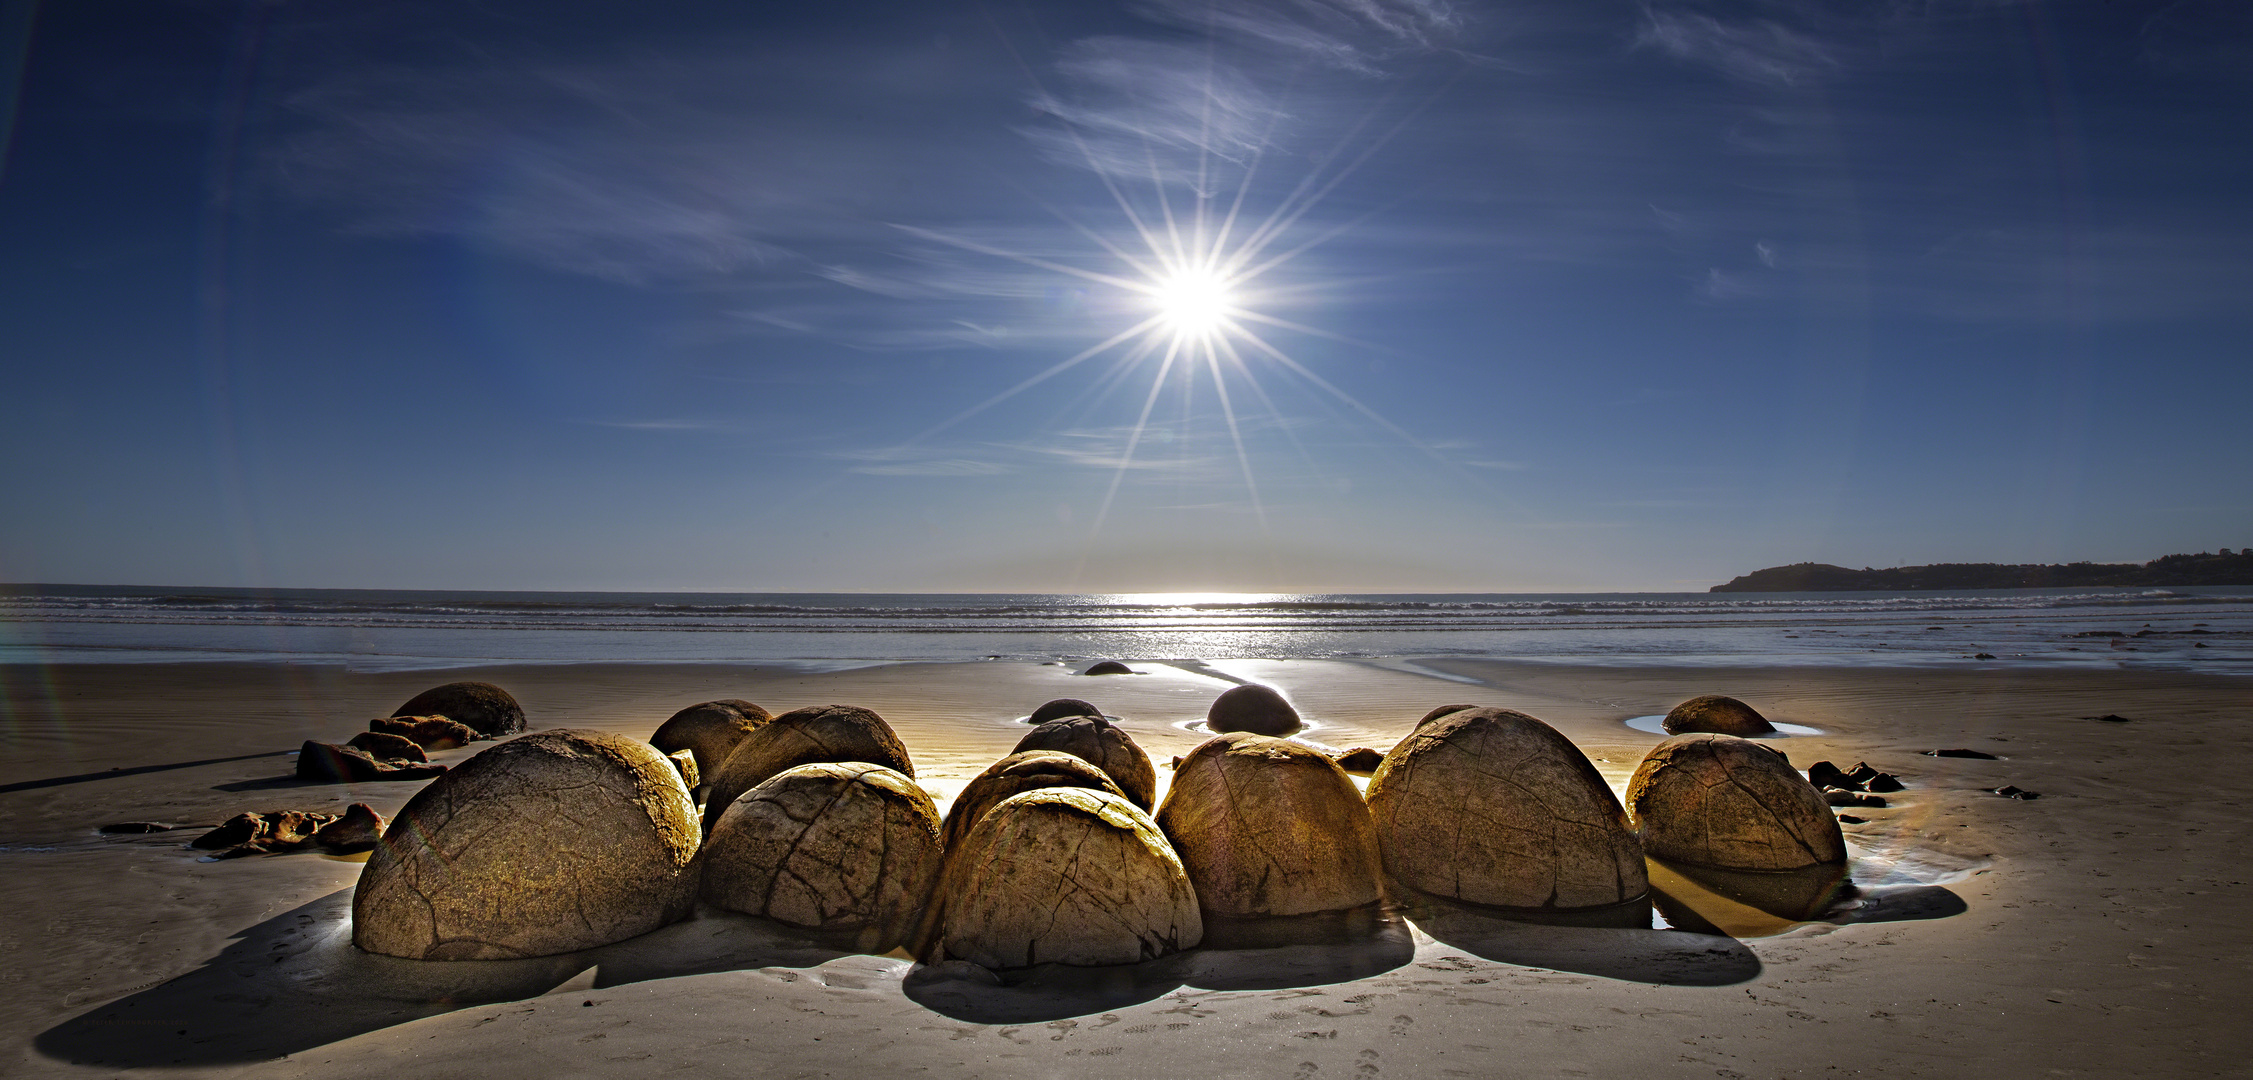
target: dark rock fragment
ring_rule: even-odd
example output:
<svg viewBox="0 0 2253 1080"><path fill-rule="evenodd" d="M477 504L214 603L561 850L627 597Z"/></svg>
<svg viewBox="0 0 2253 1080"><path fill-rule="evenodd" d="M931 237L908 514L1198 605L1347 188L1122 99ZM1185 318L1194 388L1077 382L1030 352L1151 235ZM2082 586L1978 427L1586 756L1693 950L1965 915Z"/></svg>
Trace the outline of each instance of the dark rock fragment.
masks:
<svg viewBox="0 0 2253 1080"><path fill-rule="evenodd" d="M1809 782L1819 790L1829 788L1860 789L1858 785L1828 760L1816 762L1810 765L1806 772Z"/></svg>
<svg viewBox="0 0 2253 1080"><path fill-rule="evenodd" d="M427 762L428 758L422 747L411 739L402 735L370 731L357 734L347 743L347 747L364 751L379 760L394 761Z"/></svg>
<svg viewBox="0 0 2253 1080"><path fill-rule="evenodd" d="M2086 717L2082 719L2113 723L2125 723L2132 722L2130 719L2116 714L2107 714L2102 716Z"/></svg>
<svg viewBox="0 0 2253 1080"><path fill-rule="evenodd" d="M320 743L308 740L301 747L295 773L299 779L324 782L341 782L424 779L440 775L446 771L446 765L385 761L357 748Z"/></svg>
<svg viewBox="0 0 2253 1080"><path fill-rule="evenodd" d="M1123 675L1136 674L1133 670L1124 663L1106 660L1091 665L1080 674L1088 676L1111 675Z"/></svg>
<svg viewBox="0 0 2253 1080"><path fill-rule="evenodd" d="M1956 758L1994 760L1999 760L1998 756L1979 751L1961 748L1931 750L1920 752L1925 756L1930 756L1946 758Z"/></svg>
<svg viewBox="0 0 2253 1080"><path fill-rule="evenodd" d="M369 724L369 731L402 736L411 740L426 751L443 751L466 746L482 737L474 729L441 715L407 716L372 719Z"/></svg>
<svg viewBox="0 0 2253 1080"><path fill-rule="evenodd" d="M1983 652L1979 652L1972 655L1972 658L1976 660L1993 660L1998 658L1994 654Z"/></svg>
<svg viewBox="0 0 2253 1080"><path fill-rule="evenodd" d="M1863 786L1863 790L1873 792L1894 792L1904 790L1906 786L1890 773L1878 772Z"/></svg>
<svg viewBox="0 0 2253 1080"><path fill-rule="evenodd" d="M1383 760L1383 753L1372 748L1360 747L1344 751L1335 756L1333 760L1344 770L1351 773L1369 774L1374 772Z"/></svg>
<svg viewBox="0 0 2253 1080"><path fill-rule="evenodd" d="M2012 785L1990 790L1994 793L2004 797L2022 801L2029 801L2041 798L2040 793L2025 790Z"/></svg>
<svg viewBox="0 0 2253 1080"><path fill-rule="evenodd" d="M1852 815L1841 814L1836 817L1838 821L1845 824L1857 824L1866 823L1867 819Z"/></svg>
<svg viewBox="0 0 2253 1080"><path fill-rule="evenodd" d="M354 803L344 815L292 810L242 813L190 842L193 848L218 851L214 858L233 858L256 854L276 854L319 849L341 854L370 850L378 843L385 821L365 803Z"/></svg>

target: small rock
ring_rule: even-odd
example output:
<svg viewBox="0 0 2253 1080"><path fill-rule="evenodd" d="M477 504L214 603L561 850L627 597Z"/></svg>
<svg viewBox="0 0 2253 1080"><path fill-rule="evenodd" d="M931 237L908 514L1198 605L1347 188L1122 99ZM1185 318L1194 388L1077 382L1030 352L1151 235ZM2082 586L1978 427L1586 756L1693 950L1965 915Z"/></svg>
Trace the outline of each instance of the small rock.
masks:
<svg viewBox="0 0 2253 1080"><path fill-rule="evenodd" d="M1863 790L1873 792L1897 792L1905 789L1906 785L1891 774L1878 771L1868 782L1863 785Z"/></svg>
<svg viewBox="0 0 2253 1080"><path fill-rule="evenodd" d="M403 736L411 740L427 752L451 750L466 746L482 737L474 729L441 715L409 716L372 719L369 723L369 731Z"/></svg>
<svg viewBox="0 0 2253 1080"><path fill-rule="evenodd" d="M1983 752L1964 748L1951 748L1931 750L1922 752L1923 756L1931 756L1945 758L1956 758L1994 760L2000 760L1997 756Z"/></svg>
<svg viewBox="0 0 2253 1080"><path fill-rule="evenodd" d="M1111 675L1125 675L1136 674L1133 670L1125 664L1117 661L1105 660L1091 665L1080 674L1088 676Z"/></svg>
<svg viewBox="0 0 2253 1080"><path fill-rule="evenodd" d="M1998 658L1994 654L1983 652L1977 652L1970 657L1976 660L1993 660Z"/></svg>
<svg viewBox="0 0 2253 1080"><path fill-rule="evenodd" d="M366 803L354 803L349 806L343 816L317 830L310 839L312 844L335 854L348 854L371 850L379 843L388 821Z"/></svg>
<svg viewBox="0 0 2253 1080"><path fill-rule="evenodd" d="M2021 789L2013 785L1991 790L1996 794L2009 798L2024 801L2029 801L2040 798L2040 793Z"/></svg>
<svg viewBox="0 0 2253 1080"><path fill-rule="evenodd" d="M321 848L339 854L370 850L378 843L386 821L365 803L354 803L342 816L320 812L290 811L245 812L190 842L193 848L218 851L214 858L232 858L255 854L280 854Z"/></svg>
<svg viewBox="0 0 2253 1080"><path fill-rule="evenodd" d="M299 779L326 782L344 782L425 779L443 774L448 768L444 765L381 760L358 748L308 741L301 746L295 773Z"/></svg>
<svg viewBox="0 0 2253 1080"><path fill-rule="evenodd" d="M2125 723L2132 722L2130 719L2116 714L2107 714L2102 716L2086 717L2082 719L2113 723Z"/></svg>
<svg viewBox="0 0 2253 1080"><path fill-rule="evenodd" d="M1880 796L1868 794L1858 791L1833 787L1824 789L1822 793L1826 804L1833 807L1851 807L1884 808L1889 804Z"/></svg>
<svg viewBox="0 0 2253 1080"><path fill-rule="evenodd" d="M1857 824L1866 823L1867 819L1852 815L1840 814L1837 818L1838 821L1845 824Z"/></svg>
<svg viewBox="0 0 2253 1080"><path fill-rule="evenodd" d="M428 758L422 747L411 739L402 735L371 731L356 734L346 745L350 748L362 750L379 760L392 761L427 762Z"/></svg>
<svg viewBox="0 0 2253 1080"><path fill-rule="evenodd" d="M682 749L665 755L680 776L685 786L693 791L700 786L701 772L693 749Z"/></svg>
<svg viewBox="0 0 2253 1080"><path fill-rule="evenodd" d="M1861 786L1830 762L1826 760L1813 763L1806 771L1806 775L1811 785L1819 789L1836 788L1859 790Z"/></svg>

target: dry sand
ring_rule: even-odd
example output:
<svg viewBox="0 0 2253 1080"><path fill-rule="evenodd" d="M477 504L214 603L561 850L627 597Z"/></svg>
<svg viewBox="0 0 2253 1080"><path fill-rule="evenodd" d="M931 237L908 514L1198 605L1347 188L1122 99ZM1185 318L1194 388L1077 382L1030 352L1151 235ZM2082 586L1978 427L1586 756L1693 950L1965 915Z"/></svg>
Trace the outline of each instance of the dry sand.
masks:
<svg viewBox="0 0 2253 1080"><path fill-rule="evenodd" d="M1024 663L894 665L820 674L719 666L578 665L363 675L334 668L206 664L0 667L0 1000L0 1075L108 1075L145 1068L230 1076L639 1076L722 1069L762 1076L1153 1076L1342 1078L1534 1075L2252 1076L2253 1030L2235 1012L2253 989L2253 886L2247 856L2253 681L2133 673L1803 669L1621 669L1452 661L1421 668L1247 660L1096 679ZM1574 739L1617 787L1657 738L1622 724L1697 693L1726 692L1824 734L1781 741L1794 763L1867 761L1912 785L1848 832L1865 898L1855 911L1744 940L1667 930L1567 929L1470 918L1406 924L1357 945L1200 952L1130 970L1055 973L1020 987L929 977L901 958L848 955L750 918L710 914L604 950L523 962L428 964L357 954L346 922L356 862L306 855L200 862L189 831L119 838L94 832L111 821L216 822L245 809L325 809L363 800L390 814L418 784L299 785L287 753L306 737L339 742L425 687L463 677L498 681L521 699L535 727L592 726L644 737L682 705L737 696L780 710L830 702L866 705L892 721L942 802L1025 732L1015 720L1052 696L1084 697L1119 718L1160 765L1203 738L1185 727L1233 677L1282 686L1317 725L1307 737L1334 746L1390 746L1431 706L1456 702L1510 706L1543 718ZM1980 748L2000 761L1923 757L1939 747ZM2043 793L2026 803L1983 791L2006 784Z"/></svg>

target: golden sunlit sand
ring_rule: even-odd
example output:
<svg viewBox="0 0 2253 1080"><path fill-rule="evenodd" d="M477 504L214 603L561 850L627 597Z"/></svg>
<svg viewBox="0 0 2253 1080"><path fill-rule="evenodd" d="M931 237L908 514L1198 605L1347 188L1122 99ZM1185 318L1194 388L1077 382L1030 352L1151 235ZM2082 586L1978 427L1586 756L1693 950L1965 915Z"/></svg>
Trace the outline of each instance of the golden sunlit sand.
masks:
<svg viewBox="0 0 2253 1080"><path fill-rule="evenodd" d="M1858 1069L1904 1075L2225 1074L2240 1067L2247 1035L2212 1018L2249 989L2240 826L2247 792L2243 681L2119 672L1643 669L1448 661L1421 667L1312 662L1135 663L1136 676L1086 677L1034 663L894 664L823 674L705 665L547 665L406 674L224 664L10 667L0 817L9 1075L100 1075L144 1067L227 1076L655 1075L702 1067L810 1077L922 1071L951 1076L1816 1075ZM740 696L777 710L830 701L866 705L891 720L941 803L1024 734L1019 718L1049 697L1083 697L1116 717L1161 765L1203 739L1189 727L1232 678L1282 687L1326 745L1388 747L1434 705L1491 702L1540 716L1571 738L1617 789L1657 737L1622 722L1719 689L1819 734L1774 741L1797 764L1867 761L1910 785L1848 830L1860 894L1820 921L1792 924L1715 893L1697 911L1738 938L1663 929L1544 926L1438 911L1343 945L1195 951L1174 961L1098 971L1050 971L1015 987L917 970L903 956L858 956L758 920L713 913L599 950L534 960L443 964L369 956L349 946L348 910L358 862L302 855L206 862L183 844L197 832L100 837L106 821L210 823L249 809L332 810L359 800L392 814L418 784L299 785L285 752L305 739L340 740L421 688L453 678L487 679L513 690L537 728L587 726L643 737L684 704ZM1939 747L1983 748L1997 760L1924 757ZM2043 793L2030 803L1991 794L2005 784Z"/></svg>

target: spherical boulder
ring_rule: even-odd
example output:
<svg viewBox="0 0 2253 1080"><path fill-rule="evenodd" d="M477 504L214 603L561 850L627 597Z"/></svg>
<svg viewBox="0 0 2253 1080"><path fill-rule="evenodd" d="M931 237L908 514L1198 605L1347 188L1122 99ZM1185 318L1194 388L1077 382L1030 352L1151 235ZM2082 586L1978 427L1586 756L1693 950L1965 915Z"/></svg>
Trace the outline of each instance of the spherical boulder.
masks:
<svg viewBox="0 0 2253 1080"><path fill-rule="evenodd" d="M1450 713L1478 707L1470 704L1451 704L1439 706L1431 710L1418 720L1417 727Z"/></svg>
<svg viewBox="0 0 2253 1080"><path fill-rule="evenodd" d="M1131 668L1122 662L1107 660L1094 663L1080 674L1086 676L1119 675L1127 675L1135 673Z"/></svg>
<svg viewBox="0 0 2253 1080"><path fill-rule="evenodd" d="M1557 731L1536 718L1505 709L1479 707L1456 710L1427 721L1389 752L1369 784L1368 801L1386 874L1404 886L1443 898L1496 907L1558 911L1605 908L1638 900L1648 892L1643 853L1618 800L1588 759Z"/></svg>
<svg viewBox="0 0 2253 1080"><path fill-rule="evenodd" d="M1192 887L1176 854L1150 818L1121 796L1083 788L1055 787L1015 794L991 808L949 856L918 957L930 965L959 960L998 970L1050 963L1091 966L1136 963L1195 947L1203 938L1203 924Z"/></svg>
<svg viewBox="0 0 2253 1080"><path fill-rule="evenodd" d="M504 742L469 759L423 788L396 815L362 870L353 898L353 941L368 952L426 960L504 959L550 955L600 946L642 934L687 916L694 907L699 840L694 804L671 764L646 743L599 731L552 729Z"/></svg>
<svg viewBox="0 0 2253 1080"><path fill-rule="evenodd" d="M1207 730L1216 734L1241 731L1273 736L1285 736L1297 732L1302 726L1299 715L1290 703L1275 689L1257 684L1244 684L1232 688L1219 695L1211 705L1205 722Z"/></svg>
<svg viewBox="0 0 2253 1080"><path fill-rule="evenodd" d="M1627 787L1626 806L1649 855L1664 860L1728 870L1783 871L1844 862L1847 856L1840 828L1823 795L1779 756L1758 743L1726 735L1695 733L1672 737L1656 746L1639 766Z"/></svg>
<svg viewBox="0 0 2253 1080"><path fill-rule="evenodd" d="M523 731L526 725L524 712L513 696L499 686L482 682L457 682L434 687L415 696L394 711L394 717L416 717L440 715L466 726L487 739Z"/></svg>
<svg viewBox="0 0 2253 1080"><path fill-rule="evenodd" d="M715 906L827 932L852 932L861 951L880 953L899 946L912 931L941 871L940 819L932 800L914 781L893 770L864 762L803 764L773 776L736 799L717 821L703 851L702 898Z"/></svg>
<svg viewBox="0 0 2253 1080"><path fill-rule="evenodd" d="M1078 716L1103 716L1102 712L1095 706L1081 699L1060 698L1046 702L1027 717L1025 722L1036 726L1053 720Z"/></svg>
<svg viewBox="0 0 2253 1080"><path fill-rule="evenodd" d="M1351 780L1334 761L1310 746L1252 733L1233 733L1208 740L1183 758L1156 820L1182 860L1205 916L1241 918L1297 915L1354 908L1378 902L1380 861L1369 809Z"/></svg>
<svg viewBox="0 0 2253 1080"><path fill-rule="evenodd" d="M1035 750L1056 750L1075 755L1096 765L1108 774L1126 798L1146 813L1155 806L1156 774L1151 760L1125 731L1100 715L1068 717L1043 723L1026 734L1014 748L1013 753Z"/></svg>
<svg viewBox="0 0 2253 1080"><path fill-rule="evenodd" d="M751 702L739 699L722 699L692 705L675 713L652 734L650 742L667 755L687 749L694 756L699 777L713 778L743 738L773 718L767 710Z"/></svg>
<svg viewBox="0 0 2253 1080"><path fill-rule="evenodd" d="M775 718L744 736L729 757L709 778L703 821L708 832L735 799L772 776L799 765L826 762L865 762L890 768L913 779L914 771L907 751L887 723L873 711L855 706L829 705L797 709Z"/></svg>
<svg viewBox="0 0 2253 1080"><path fill-rule="evenodd" d="M1124 796L1117 785L1100 767L1076 755L1057 750L1034 750L1010 754L987 768L963 788L950 807L942 829L942 845L949 851L954 850L985 813L1004 799L1022 792L1050 787L1081 787Z"/></svg>
<svg viewBox="0 0 2253 1080"><path fill-rule="evenodd" d="M1675 706L1664 718L1662 725L1667 734L1712 733L1743 737L1774 733L1776 729L1761 714L1740 700L1722 695L1705 695L1689 699Z"/></svg>

